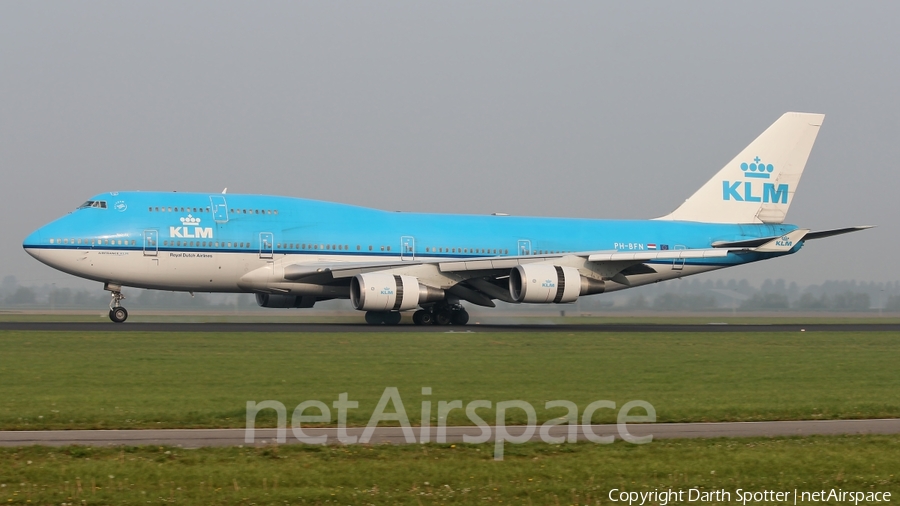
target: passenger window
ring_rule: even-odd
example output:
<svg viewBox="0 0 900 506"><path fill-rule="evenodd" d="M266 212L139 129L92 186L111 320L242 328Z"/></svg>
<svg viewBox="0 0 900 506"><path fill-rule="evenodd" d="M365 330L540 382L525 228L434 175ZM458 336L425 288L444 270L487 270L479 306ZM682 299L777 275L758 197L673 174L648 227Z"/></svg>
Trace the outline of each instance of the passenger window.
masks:
<svg viewBox="0 0 900 506"><path fill-rule="evenodd" d="M373 251L373 246L371 245L369 245L368 248L369 251Z"/></svg>

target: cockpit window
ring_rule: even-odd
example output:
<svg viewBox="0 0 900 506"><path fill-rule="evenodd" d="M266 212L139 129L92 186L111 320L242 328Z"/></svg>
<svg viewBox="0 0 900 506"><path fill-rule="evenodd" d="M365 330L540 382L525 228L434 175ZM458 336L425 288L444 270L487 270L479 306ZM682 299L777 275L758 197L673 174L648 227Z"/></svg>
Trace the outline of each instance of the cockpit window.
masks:
<svg viewBox="0 0 900 506"><path fill-rule="evenodd" d="M107 201L90 201L90 200L85 202L85 203L78 207L78 209L91 208L107 209Z"/></svg>

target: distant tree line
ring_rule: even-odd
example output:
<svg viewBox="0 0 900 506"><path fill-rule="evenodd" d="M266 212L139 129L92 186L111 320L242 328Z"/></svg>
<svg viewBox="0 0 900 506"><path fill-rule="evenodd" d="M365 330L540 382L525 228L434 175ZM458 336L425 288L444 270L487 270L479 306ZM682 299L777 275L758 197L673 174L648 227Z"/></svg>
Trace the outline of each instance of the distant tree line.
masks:
<svg viewBox="0 0 900 506"><path fill-rule="evenodd" d="M564 310L572 313L594 311L638 310L676 312L705 311L839 311L843 312L879 310L900 313L900 282L861 283L854 281L832 281L804 287L781 280L765 280L756 288L747 280L704 280L694 279L673 281L590 297L581 297L574 305L552 306L556 310ZM0 283L0 307L11 309L92 309L103 308L110 302L109 292L101 290L76 289L46 285L38 287L21 285L14 276L6 276ZM197 294L193 296L185 293L150 290L125 289L127 307L168 310L205 310L225 311L259 309L252 294ZM518 310L517 306L501 304L499 310ZM348 304L326 304L331 308L350 308Z"/></svg>
<svg viewBox="0 0 900 506"><path fill-rule="evenodd" d="M48 285L38 287L20 286L14 276L6 276L0 283L0 307L28 309L103 309L110 303L110 293L101 289L94 290L78 289ZM203 309L230 310L237 308L243 310L257 308L254 297L248 294L231 294L225 295L199 294L192 295L182 292L174 292L151 290L125 289L126 300L124 304L129 307L152 309L181 310Z"/></svg>

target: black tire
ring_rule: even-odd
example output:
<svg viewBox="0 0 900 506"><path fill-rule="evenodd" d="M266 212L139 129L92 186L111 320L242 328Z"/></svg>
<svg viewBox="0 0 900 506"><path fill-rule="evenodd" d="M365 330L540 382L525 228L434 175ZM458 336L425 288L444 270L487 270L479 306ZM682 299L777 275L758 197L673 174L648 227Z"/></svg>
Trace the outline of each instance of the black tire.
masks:
<svg viewBox="0 0 900 506"><path fill-rule="evenodd" d="M372 311L368 311L365 315L365 319L368 324L373 325L379 325L384 323L384 314L380 312Z"/></svg>
<svg viewBox="0 0 900 506"><path fill-rule="evenodd" d="M397 312L389 312L384 314L384 323L387 325L398 325L401 321L402 317L401 313Z"/></svg>
<svg viewBox="0 0 900 506"><path fill-rule="evenodd" d="M120 323L124 322L127 318L128 314L127 310L123 307L115 308L109 311L109 317L112 322L116 323Z"/></svg>
<svg viewBox="0 0 900 506"><path fill-rule="evenodd" d="M451 324L452 316L452 312L449 310L441 310L434 313L434 324L437 325L443 326Z"/></svg>
<svg viewBox="0 0 900 506"><path fill-rule="evenodd" d="M451 322L453 325L457 325L462 326L467 324L469 320L469 314L464 310L459 310L452 313Z"/></svg>
<svg viewBox="0 0 900 506"><path fill-rule="evenodd" d="M421 317L422 325L426 325L433 324L434 320L434 314L428 311L423 311L423 313Z"/></svg>
<svg viewBox="0 0 900 506"><path fill-rule="evenodd" d="M422 310L417 310L413 315L413 323L418 326L424 325L425 323L423 320L423 315L427 313L426 311Z"/></svg>

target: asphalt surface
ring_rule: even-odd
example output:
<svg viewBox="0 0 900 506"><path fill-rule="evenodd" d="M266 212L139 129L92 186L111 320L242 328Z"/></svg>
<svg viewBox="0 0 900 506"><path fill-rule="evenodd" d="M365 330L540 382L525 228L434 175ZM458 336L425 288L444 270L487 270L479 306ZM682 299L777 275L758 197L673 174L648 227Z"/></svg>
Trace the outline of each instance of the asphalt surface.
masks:
<svg viewBox="0 0 900 506"><path fill-rule="evenodd" d="M698 324L556 324L526 324L518 325L496 324L472 324L464 326L420 326L405 324L395 326L356 324L305 323L169 323L127 322L120 324L105 322L0 322L0 331L68 331L97 333L102 332L216 332L260 332L265 333L280 332L293 333L354 332L387 333L424 332L438 333L465 332L647 332L655 333L712 332L900 332L900 323L799 324L730 324L720 323Z"/></svg>
<svg viewBox="0 0 900 506"><path fill-rule="evenodd" d="M345 428L346 433L340 436L353 439L341 441L336 428L304 428L299 435L288 428L280 441L277 429L257 429L249 435L245 429L100 430L34 431L0 431L0 446L23 446L32 445L55 446L79 445L90 446L135 446L148 445L192 448L222 446L262 446L282 443L335 444L416 444L422 442L458 443L475 442L468 438L483 437L479 442L494 441L497 431L491 426L487 439L479 426L464 427L447 427L445 437L438 438L438 428L432 427L425 433L427 441L422 441L423 431L416 426L405 433L402 427L377 427L368 439L359 441L366 428ZM874 434L900 434L900 419L875 419L871 420L840 420L692 423L630 424L620 429L615 425L573 426L578 441L613 436L617 439L651 436L655 439L833 435ZM528 440L549 442L548 437L567 437L570 426L556 425L542 435L540 426L511 426L505 429L509 435L516 437L528 432L532 434ZM307 438L323 438L319 441Z"/></svg>

